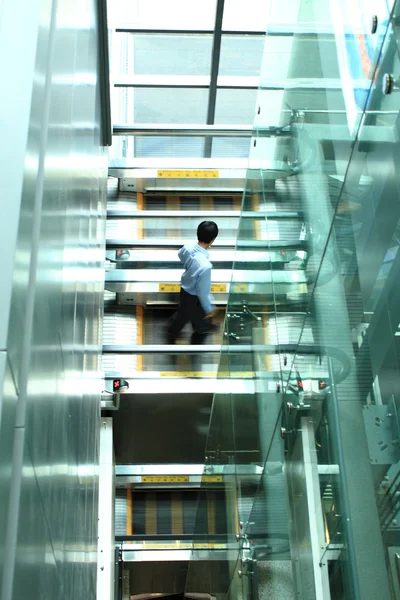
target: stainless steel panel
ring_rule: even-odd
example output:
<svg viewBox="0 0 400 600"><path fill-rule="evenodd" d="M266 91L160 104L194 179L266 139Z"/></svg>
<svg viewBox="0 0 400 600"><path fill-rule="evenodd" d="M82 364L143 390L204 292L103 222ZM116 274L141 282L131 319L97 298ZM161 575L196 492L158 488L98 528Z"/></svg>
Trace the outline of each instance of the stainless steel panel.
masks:
<svg viewBox="0 0 400 600"><path fill-rule="evenodd" d="M237 244L238 249L252 249L257 248L261 250L272 249L272 248L281 249L306 250L308 245L296 235L291 235L292 241L280 241L277 235L278 231L274 226L276 222L270 221L268 227L265 222L262 228L262 234L259 240L243 241L239 241ZM150 247L174 248L179 249L182 245L194 242L192 233L189 238L178 238L170 239L163 237L158 238L136 239L131 235L124 237L107 237L106 244L107 248L134 248L139 247L152 248ZM213 244L213 251L217 248L229 248L231 249L236 247L236 239L231 239L217 238ZM268 236L266 232L268 228L272 230L272 235ZM296 226L291 224L292 231Z"/></svg>
<svg viewBox="0 0 400 600"><path fill-rule="evenodd" d="M145 247L152 246L156 247L160 246L164 248L167 247L172 247L178 249L186 243L193 242L193 236L183 239L170 239L161 237L159 238L153 238L141 240L142 239L135 239L133 236L125 238L106 238L106 247L114 247L118 248L123 247ZM236 240L234 238L230 239L218 239L213 243L213 247L218 247L231 248L235 247ZM257 245L255 242L253 246Z"/></svg>
<svg viewBox="0 0 400 600"><path fill-rule="evenodd" d="M269 211L255 212L235 210L220 210L216 211L210 210L200 210L196 211L192 210L138 210L133 208L132 205L127 208L123 208L116 202L115 208L111 208L111 203L108 202L107 218L171 218L191 217L201 219L209 218L213 219L220 218L234 218L240 216L241 219L246 218L258 220L273 219L271 220L284 219L302 219L302 213L291 211L284 212L276 211Z"/></svg>
<svg viewBox="0 0 400 600"><path fill-rule="evenodd" d="M218 353L222 350L220 345L181 345L153 345L149 344L143 345L138 344L128 345L120 345L122 344L111 345L105 344L103 347L103 353L121 353L144 354L164 353L181 354L189 353L190 354Z"/></svg>
<svg viewBox="0 0 400 600"><path fill-rule="evenodd" d="M100 145L96 15L97 6L95 0L85 0L76 7L66 0L33 1L23 8L7 0L2 3L1 24L11 47L2 55L10 70L6 70L9 95L4 96L16 114L2 106L2 118L15 124L7 153L12 157L18 152L23 160L9 173L2 174L10 204L9 211L21 203L7 350L18 390L17 427L1 433L1 444L13 436L15 452L12 468L10 512L4 509L8 523L7 539L0 530L0 546L6 545L6 576L1 598L22 597L29 593L32 598L95 598L96 580L98 444L100 416L100 339L104 292L103 276L107 157ZM19 199L15 198L15 186L8 188L9 176L21 183ZM4 256L6 264L13 262L15 248L11 243ZM37 45L31 48L31 37L39 20ZM26 120L21 98L28 103L29 126ZM32 62L30 79L24 67ZM9 168L9 162L2 160L0 168ZM26 124L21 136L20 124ZM22 57L17 60L17 46Z"/></svg>
<svg viewBox="0 0 400 600"><path fill-rule="evenodd" d="M180 283L182 269L165 269L161 272L155 269L148 270L142 269L137 269L133 270L129 269L118 269L116 270L107 272L105 276L107 287L118 284L127 286L130 284L140 283L143 287L146 283L149 291L157 292L159 283ZM267 271L243 271L237 270L235 273L235 280L233 286L240 283L244 283L253 284L260 283L264 285L269 283L280 284L294 284L305 283L305 276L303 271L279 271L275 272ZM225 283L228 287L232 279L232 274L231 270L219 269L211 272L211 279L212 283ZM117 291L130 291L125 289Z"/></svg>
<svg viewBox="0 0 400 600"><path fill-rule="evenodd" d="M115 540L114 516L115 506L115 469L113 447L113 441L112 418L102 418L101 426L100 439L99 482L99 506L98 517L99 521L98 534L97 588L97 592L96 596L97 600L110 600L114 594L114 562Z"/></svg>
<svg viewBox="0 0 400 600"><path fill-rule="evenodd" d="M58 540L54 538L50 530L36 472L33 465L27 444L23 455L21 489L18 511L18 535L16 541L16 559L9 589L5 584L7 578L3 579L3 598L25 598L28 593L31 598L44 599L60 598L64 591L65 597L71 597L77 586L73 580L63 582L56 564L61 552L70 576L73 575L75 565L81 563L80 575L83 581L90 579L89 564L96 559L95 552L90 555L90 548L86 548L79 543L82 538L76 528L70 523L75 541L63 549L57 544ZM7 548L8 553L12 548Z"/></svg>
<svg viewBox="0 0 400 600"><path fill-rule="evenodd" d="M10 366L7 360L7 355L4 351L0 353L0 461L1 465L0 470L0 576L0 583L4 580L5 575L3 570L5 565L6 557L9 552L6 543L6 537L7 525L9 516L8 511L10 491L12 480L13 444L16 406L18 397Z"/></svg>
<svg viewBox="0 0 400 600"><path fill-rule="evenodd" d="M143 378L139 379L131 379L127 376L125 376L130 386L129 393L121 394L120 403L125 405L135 401L137 395L145 395L160 394L160 402L168 401L168 396L176 394L205 394L222 393L251 394L255 393L254 381L247 379L238 379L210 378L186 377L182 378L176 377L164 377L148 379ZM104 409L108 404L112 405L112 399L103 401Z"/></svg>
<svg viewBox="0 0 400 600"><path fill-rule="evenodd" d="M154 562L165 561L169 562L182 561L231 561L236 560L238 553L238 545L229 549L216 549L211 553L208 543L206 549L193 550L193 544L187 544L187 549L172 549L152 550L140 549L130 550L126 547L122 553L124 562Z"/></svg>
<svg viewBox="0 0 400 600"><path fill-rule="evenodd" d="M115 471L116 477L120 478L126 476L136 477L140 478L147 475L187 475L195 477L200 477L204 475L226 475L242 477L248 475L263 474L263 467L252 464L239 464L235 465L229 464L206 465L202 463L200 464L190 464L182 463L180 464L173 464L165 465L155 464L139 465L135 464L127 465L116 465ZM274 468L272 464L268 464L267 471ZM279 463L280 471L283 464Z"/></svg>
<svg viewBox="0 0 400 600"><path fill-rule="evenodd" d="M13 0L2 0L0 15L0 46L1 70L4 83L0 100L0 109L2 129L2 141L0 149L0 179L2 183L2 200L0 204L0 254L2 258L2 291L0 297L0 350L6 349L9 321L9 313L11 305L12 281L23 184L23 174L26 146L26 139L31 109L31 99L37 42L39 27L39 0L32 0L21 11ZM24 253L20 257L20 270L23 276L19 283L22 289L26 284L26 269L22 265L29 261L29 255ZM34 159L31 165L32 172L36 169ZM18 36L15 31L15 22L18 22ZM25 43L21 46L21 38Z"/></svg>
<svg viewBox="0 0 400 600"><path fill-rule="evenodd" d="M306 492L309 518L310 536L316 595L316 600L330 600L330 592L327 560L323 561L323 549L325 546L325 539L324 522L318 471L318 463L313 420L306 418L302 418L301 423L301 431L303 451L303 458L304 480Z"/></svg>
<svg viewBox="0 0 400 600"><path fill-rule="evenodd" d="M193 210L140 210L129 208L131 209L122 209L118 206L118 202L116 208L109 208L109 204L108 202L107 218L126 218L153 219L176 218L194 218L201 219L205 218L214 219L219 217L222 218L238 218L241 216L240 209L236 210L219 211L209 210L208 211L202 210L197 211ZM262 218L264 217L254 212L254 218Z"/></svg>
<svg viewBox="0 0 400 600"><path fill-rule="evenodd" d="M235 250L236 249L228 250L216 249L212 251L212 260L214 264L222 262L233 263L254 263L281 262L283 271L284 265L289 262L281 252L277 251L265 252L267 251ZM182 269L182 265L175 250L167 250L163 249L161 253L159 249L150 248L134 249L129 249L129 258L121 260L116 257L116 251L107 251L106 255L110 260L117 261L122 267L122 263L143 262L152 262L158 265L165 263L175 263L178 268Z"/></svg>
<svg viewBox="0 0 400 600"><path fill-rule="evenodd" d="M143 489L149 489L154 488L161 489L194 488L203 487L205 480L204 476L211 476L210 482L214 477L213 488L216 486L224 487L233 483L237 476L243 482L258 484L262 470L261 466L250 464L226 465L206 465L202 464L196 465L180 464L166 465L159 464L155 465L116 465L116 482L117 488L133 487ZM188 481L181 482L177 481L169 482L153 482L143 481L142 478L147 476L162 476L166 477L183 476L188 476ZM268 468L268 472L283 473L283 467L282 463L271 463ZM221 481L217 480L221 477Z"/></svg>
<svg viewBox="0 0 400 600"><path fill-rule="evenodd" d="M263 353L264 355L277 354L280 350L290 353L295 352L297 348L296 344L287 344L281 349L279 345L269 344L245 344L226 346L203 344L205 345L184 345L180 344L174 345L153 345L149 344L143 345L103 345L103 352L107 353L111 352L122 353L143 354L148 353L152 354L156 353L185 354L200 354L216 352L216 353L243 354ZM320 351L320 347L316 345L304 345L301 349L301 354L307 355L312 354L316 355Z"/></svg>

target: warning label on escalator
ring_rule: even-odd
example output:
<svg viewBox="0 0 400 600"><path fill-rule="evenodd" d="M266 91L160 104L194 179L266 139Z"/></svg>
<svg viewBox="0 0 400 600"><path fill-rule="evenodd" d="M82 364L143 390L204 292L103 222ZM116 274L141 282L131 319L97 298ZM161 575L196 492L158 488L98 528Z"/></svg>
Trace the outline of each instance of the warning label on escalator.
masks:
<svg viewBox="0 0 400 600"><path fill-rule="evenodd" d="M158 291L166 293L180 293L180 284L164 283L160 283ZM227 284L211 284L210 289L212 293L226 293L227 289Z"/></svg>
<svg viewBox="0 0 400 600"><path fill-rule="evenodd" d="M157 170L157 178L202 178L200 179L209 178L219 178L219 170L181 170Z"/></svg>
<svg viewBox="0 0 400 600"><path fill-rule="evenodd" d="M160 475L158 476L142 476L141 480L143 484L144 483L174 483L189 482L189 475L171 476L166 476Z"/></svg>
<svg viewBox="0 0 400 600"><path fill-rule="evenodd" d="M227 291L227 287L226 284L211 284L210 289L212 293L224 293Z"/></svg>
<svg viewBox="0 0 400 600"><path fill-rule="evenodd" d="M248 286L249 285L241 283L243 284L237 284L233 285L232 291L235 293L241 293L248 292Z"/></svg>
<svg viewBox="0 0 400 600"><path fill-rule="evenodd" d="M159 292L179 292L180 290L180 286L179 284L161 283L159 285Z"/></svg>

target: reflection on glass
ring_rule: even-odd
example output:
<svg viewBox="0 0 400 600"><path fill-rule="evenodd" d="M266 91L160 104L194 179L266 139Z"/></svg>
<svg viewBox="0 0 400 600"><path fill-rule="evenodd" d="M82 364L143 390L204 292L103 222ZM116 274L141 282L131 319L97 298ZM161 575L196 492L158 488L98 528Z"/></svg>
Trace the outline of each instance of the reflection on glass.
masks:
<svg viewBox="0 0 400 600"><path fill-rule="evenodd" d="M144 123L154 124L158 123L205 124L207 107L207 101L208 89L165 88L147 88L115 87L113 93L113 123L124 124Z"/></svg>
<svg viewBox="0 0 400 600"><path fill-rule="evenodd" d="M127 33L116 33L114 44L118 44L120 59L115 75L209 75L211 68L212 35L173 35L151 35Z"/></svg>
<svg viewBox="0 0 400 600"><path fill-rule="evenodd" d="M231 36L223 34L221 40L221 51L219 69L219 76L259 76L265 40L265 35L255 36L256 35L247 36Z"/></svg>
<svg viewBox="0 0 400 600"><path fill-rule="evenodd" d="M257 98L257 115L241 211L262 213L265 218L239 218L235 259L224 327L224 341L219 366L219 376L236 373L239 365L252 373L254 387L247 397L235 392L214 394L207 445L205 474L225 464L231 469L221 483L225 489L227 541L233 551L225 558L230 580L225 597L250 596L253 568L271 586L271 569L275 576L276 592L282 593L283 579L278 563L286 565L286 598L296 593L309 600L319 597L345 598L390 597L392 587L398 585L396 554L400 541L399 522L400 366L399 357L400 287L398 151L398 88L381 90L385 73L399 72L397 32L389 23L386 1L373 4L380 23L375 36L370 30L370 5L354 2L351 12L346 4L304 3L299 13L273 6L271 27L293 27L302 33L276 45L281 58L280 86L271 86L277 75L277 64L271 64L273 41L264 55L261 90ZM261 284L260 289L242 280L240 257L250 246L265 260L248 264L248 273ZM216 593L217 582L209 572L209 593ZM279 211L292 217L279 219L272 216ZM269 566L269 579L263 572L262 563ZM281 245L278 269L276 241ZM208 493L209 480L203 482Z"/></svg>
<svg viewBox="0 0 400 600"><path fill-rule="evenodd" d="M255 106L257 95L257 90L235 89L218 89L216 102L215 121L216 124L242 124L247 125L253 122L254 118Z"/></svg>

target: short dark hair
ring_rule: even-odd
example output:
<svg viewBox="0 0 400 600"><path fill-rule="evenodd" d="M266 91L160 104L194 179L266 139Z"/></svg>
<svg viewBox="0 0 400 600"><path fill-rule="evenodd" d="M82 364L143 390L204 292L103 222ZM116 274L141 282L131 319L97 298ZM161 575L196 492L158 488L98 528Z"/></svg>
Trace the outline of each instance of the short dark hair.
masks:
<svg viewBox="0 0 400 600"><path fill-rule="evenodd" d="M197 233L198 241L205 243L209 243L217 237L218 233L218 227L216 223L212 221L204 221L199 224L197 229Z"/></svg>

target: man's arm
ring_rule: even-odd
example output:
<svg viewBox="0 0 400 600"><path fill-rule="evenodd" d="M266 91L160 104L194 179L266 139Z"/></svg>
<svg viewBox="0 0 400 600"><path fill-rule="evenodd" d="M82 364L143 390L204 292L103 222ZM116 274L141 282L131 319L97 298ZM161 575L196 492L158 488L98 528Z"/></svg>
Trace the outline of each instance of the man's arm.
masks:
<svg viewBox="0 0 400 600"><path fill-rule="evenodd" d="M211 267L203 270L199 276L196 283L196 294L200 301L202 307L204 311L207 315L213 311L215 307L211 303L210 289L211 283Z"/></svg>
<svg viewBox="0 0 400 600"><path fill-rule="evenodd" d="M180 248L178 252L178 256L182 264L185 262L184 256L185 248L184 246Z"/></svg>

